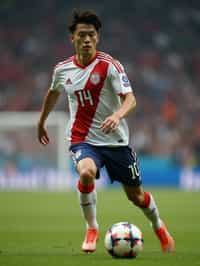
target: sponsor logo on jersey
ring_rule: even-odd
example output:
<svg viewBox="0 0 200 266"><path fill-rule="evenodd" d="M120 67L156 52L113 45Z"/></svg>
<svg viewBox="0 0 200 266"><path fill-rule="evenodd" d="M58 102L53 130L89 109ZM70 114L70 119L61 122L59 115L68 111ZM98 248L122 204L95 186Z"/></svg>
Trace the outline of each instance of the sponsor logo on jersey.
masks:
<svg viewBox="0 0 200 266"><path fill-rule="evenodd" d="M128 79L127 75L123 75L122 78L123 86L125 87L129 87L130 85L129 79Z"/></svg>
<svg viewBox="0 0 200 266"><path fill-rule="evenodd" d="M93 73L90 78L90 82L94 85L97 85L100 81L100 77L99 73Z"/></svg>
<svg viewBox="0 0 200 266"><path fill-rule="evenodd" d="M70 78L69 77L66 81L66 85L71 85L72 83Z"/></svg>

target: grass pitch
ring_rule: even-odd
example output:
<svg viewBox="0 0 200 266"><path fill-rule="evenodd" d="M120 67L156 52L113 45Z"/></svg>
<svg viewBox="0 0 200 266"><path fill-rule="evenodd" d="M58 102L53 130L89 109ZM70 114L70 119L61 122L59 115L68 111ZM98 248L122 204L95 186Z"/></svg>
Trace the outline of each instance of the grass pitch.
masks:
<svg viewBox="0 0 200 266"><path fill-rule="evenodd" d="M95 253L91 254L84 254L80 249L81 243L84 237L85 229L81 216L78 202L76 192L55 193L51 192L0 192L0 266L39 266L74 266L78 265L83 266L108 266L134 265L143 266L177 266L200 265L200 250L199 246L200 238L200 213L199 209L200 193L196 192L185 192L174 190L161 189L152 191L160 209L161 216L166 222L176 241L176 252L172 255L161 253L159 244L150 227L148 222L140 210L130 204L121 189L112 189L98 192L98 218L100 225L100 239ZM137 259L114 259L105 252L103 243L105 232L110 225L120 221L128 221L134 223L142 230L144 237L144 251Z"/></svg>

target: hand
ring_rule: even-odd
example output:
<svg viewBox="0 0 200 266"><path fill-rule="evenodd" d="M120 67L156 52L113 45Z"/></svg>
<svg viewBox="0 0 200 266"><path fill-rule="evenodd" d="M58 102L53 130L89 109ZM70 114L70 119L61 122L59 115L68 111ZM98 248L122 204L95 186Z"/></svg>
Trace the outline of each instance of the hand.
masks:
<svg viewBox="0 0 200 266"><path fill-rule="evenodd" d="M38 125L37 131L38 135L38 139L41 144L46 145L49 143L49 138L46 130L43 125L39 124Z"/></svg>
<svg viewBox="0 0 200 266"><path fill-rule="evenodd" d="M107 134L116 130L120 122L120 117L117 113L113 113L113 114L105 119L101 125L101 127L100 127L103 133Z"/></svg>

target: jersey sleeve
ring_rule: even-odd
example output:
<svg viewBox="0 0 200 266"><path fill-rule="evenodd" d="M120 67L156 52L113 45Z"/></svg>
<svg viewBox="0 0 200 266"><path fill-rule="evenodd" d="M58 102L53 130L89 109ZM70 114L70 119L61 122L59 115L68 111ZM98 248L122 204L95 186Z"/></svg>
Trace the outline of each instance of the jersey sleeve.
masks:
<svg viewBox="0 0 200 266"><path fill-rule="evenodd" d="M129 92L132 92L132 89L128 78L124 70L124 68L118 61L114 61L117 63L110 63L109 68L109 75L112 86L115 91L118 95L123 95Z"/></svg>
<svg viewBox="0 0 200 266"><path fill-rule="evenodd" d="M54 68L53 74L52 77L52 81L50 86L50 90L56 90L60 91L60 92L64 90L65 86L64 88L64 81L62 73L60 69L58 68Z"/></svg>

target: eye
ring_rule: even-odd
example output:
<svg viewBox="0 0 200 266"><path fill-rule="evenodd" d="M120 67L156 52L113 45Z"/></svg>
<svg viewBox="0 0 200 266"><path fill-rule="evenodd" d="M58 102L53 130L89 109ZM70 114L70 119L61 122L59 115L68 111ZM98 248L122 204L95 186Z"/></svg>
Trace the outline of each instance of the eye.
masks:
<svg viewBox="0 0 200 266"><path fill-rule="evenodd" d="M96 33L93 32L89 33L89 35L90 37L94 37L96 35L94 34Z"/></svg>
<svg viewBox="0 0 200 266"><path fill-rule="evenodd" d="M79 32L78 36L79 34L79 38L80 36L81 38L85 37L86 34L83 32Z"/></svg>

